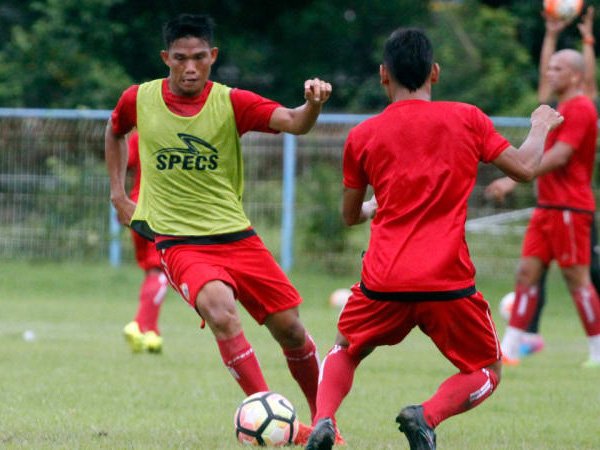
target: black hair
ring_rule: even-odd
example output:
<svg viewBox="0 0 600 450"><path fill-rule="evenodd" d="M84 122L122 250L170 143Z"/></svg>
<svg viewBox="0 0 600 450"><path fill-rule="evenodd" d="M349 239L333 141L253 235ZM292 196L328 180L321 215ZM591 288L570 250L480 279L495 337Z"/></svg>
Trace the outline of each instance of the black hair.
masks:
<svg viewBox="0 0 600 450"><path fill-rule="evenodd" d="M166 22L163 27L163 39L167 50L175 40L186 37L195 37L206 41L211 47L213 42L214 22L210 16L206 15L182 14Z"/></svg>
<svg viewBox="0 0 600 450"><path fill-rule="evenodd" d="M413 92L420 88L424 84L431 72L433 61L433 49L430 41L422 29L416 28L399 28L392 33L385 43L383 59L385 66L396 82Z"/></svg>

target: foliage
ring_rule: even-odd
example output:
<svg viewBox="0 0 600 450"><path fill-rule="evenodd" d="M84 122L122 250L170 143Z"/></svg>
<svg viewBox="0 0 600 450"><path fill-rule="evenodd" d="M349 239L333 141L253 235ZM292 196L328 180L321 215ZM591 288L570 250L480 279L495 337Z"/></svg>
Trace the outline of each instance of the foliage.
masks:
<svg viewBox="0 0 600 450"><path fill-rule="evenodd" d="M201 3L185 0L179 2L104 0L40 0L19 2L7 0L0 9L0 36L5 38L0 45L0 102L5 106L111 108L127 85L166 75L167 71L157 53L162 48L161 27L167 19L181 12L210 13L217 21L216 40L220 53L212 78L230 85L252 90L291 106L302 102L302 81L315 75L333 82L335 91L327 109L351 112L379 111L387 102L381 91L378 75L382 43L392 30L400 26L421 26L427 28L436 47L436 54L443 67L441 83L435 89L435 98L468 101L479 105L489 114L526 114L535 102L536 61L544 25L539 17L539 5L531 2L468 0L460 2L397 0L392 1L296 0L284 2L249 0L206 1ZM565 34L563 44L571 44L578 34L574 26Z"/></svg>

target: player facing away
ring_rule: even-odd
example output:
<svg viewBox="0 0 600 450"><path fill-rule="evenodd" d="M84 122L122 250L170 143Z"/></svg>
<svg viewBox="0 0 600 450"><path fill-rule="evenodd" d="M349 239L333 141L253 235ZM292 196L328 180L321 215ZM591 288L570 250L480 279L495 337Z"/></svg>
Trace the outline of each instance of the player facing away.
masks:
<svg viewBox="0 0 600 450"><path fill-rule="evenodd" d="M111 116L105 135L105 151L111 186L111 200L122 223L128 224L141 235L154 240L170 283L208 325L215 338L224 364L247 395L268 389L253 348L244 336L236 301L241 303L259 324L264 324L281 347L292 375L307 398L312 415L315 411L319 364L316 346L299 318L300 296L255 232L243 210L243 163L239 137L249 131L307 133L315 123L323 105L331 95L331 85L317 78L306 80L303 87L305 102L296 108L290 108L246 90L234 89L210 80L211 68L218 56L218 48L213 45L213 20L208 16L183 14L167 22L163 30L165 47L160 56L169 69L169 77L132 86L125 90ZM139 152L142 171L141 187L137 206L125 193L124 184L127 152L124 137L135 126L139 133ZM305 425L299 434L299 440L305 442L309 429Z"/></svg>
<svg viewBox="0 0 600 450"><path fill-rule="evenodd" d="M538 95L541 101L549 101L553 95L558 101L557 109L564 117L564 123L549 135L541 163L535 174L537 178L537 203L525 235L516 279L515 300L508 326L501 342L506 365L516 365L520 363L521 350L531 339L528 329L536 317L540 291L540 282L553 259L558 263L588 338L589 358L583 363L584 367L600 367L600 299L589 274L592 257L591 237L594 224L595 204L592 183L597 133L597 113L592 98L596 96L595 81L589 79L589 66L594 65L593 47L584 43L584 54L571 49L556 50L556 34L563 24L547 20L545 37L541 55ZM491 183L485 190L488 195L501 199L514 188L514 183L504 177ZM588 9L580 28L585 41L591 31L593 10Z"/></svg>
<svg viewBox="0 0 600 450"><path fill-rule="evenodd" d="M544 14L545 24L545 32L540 57L539 72L538 99L541 104L551 104L556 103L555 94L548 80L547 72L550 59L557 49L560 33L571 23L560 19L556 19ZM580 33L582 41L583 69L583 94L596 103L597 101L596 60L594 47L595 41L593 30L594 10L593 6L588 6L577 27ZM519 355L526 356L541 351L544 347L544 340L539 331L541 314L546 298L546 291L545 287L547 271L545 269L539 281L537 306L532 319L521 339ZM595 248L598 242L595 222L593 219L591 227L590 277L597 293L600 292L600 258ZM501 181L502 185L498 186L493 183L487 192L503 203L505 195L514 189L514 181L505 178Z"/></svg>
<svg viewBox="0 0 600 450"><path fill-rule="evenodd" d="M158 327L158 323L161 307L167 292L168 286L167 278L163 271L159 253L153 243L131 230L131 235L135 253L135 257L138 265L144 272L144 278L140 286L138 306L135 318L124 327L123 332L126 339L134 353L145 351L156 354L162 352L163 344L163 339ZM138 200L141 176L139 156L139 136L137 132L132 132L127 140L128 146L128 156L127 169L133 174L133 183L128 196L134 203Z"/></svg>
<svg viewBox="0 0 600 450"><path fill-rule="evenodd" d="M530 180L539 162L547 132L563 119L550 106L541 106L532 113L530 132L518 150L496 131L490 119L476 107L465 103L431 101L432 84L438 82L440 67L433 61L432 44L421 29L402 28L395 31L385 43L380 73L381 83L391 103L383 112L351 129L345 144L343 160L343 217L346 224L353 225L366 221L377 204L372 222L369 246L363 258L361 280L352 287L352 294L340 314L336 342L322 363L314 428L305 449L330 449L334 443L334 415L351 388L355 371L362 360L378 346L399 344L415 326L428 335L446 358L460 371L444 381L432 397L419 405L405 406L396 418L412 449L436 449L435 427L443 420L475 407L491 395L498 385L501 373L501 351L487 301L476 289L474 280L475 270L465 240L467 201L475 183L479 162L492 163L516 180ZM364 201L367 185L372 186L376 200Z"/></svg>

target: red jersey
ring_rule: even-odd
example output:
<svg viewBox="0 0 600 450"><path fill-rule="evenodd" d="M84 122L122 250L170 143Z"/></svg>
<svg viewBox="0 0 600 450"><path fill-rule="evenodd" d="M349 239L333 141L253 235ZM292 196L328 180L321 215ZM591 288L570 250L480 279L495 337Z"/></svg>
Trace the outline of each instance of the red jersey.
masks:
<svg viewBox="0 0 600 450"><path fill-rule="evenodd" d="M545 151L551 149L558 141L566 143L574 149L567 165L539 177L537 182L538 194L538 205L569 209L578 209L593 212L595 208L595 201L591 185L594 165L597 133L597 111L592 101L587 97L580 95L559 104L557 108L564 118L564 122L558 127L549 133L546 142Z"/></svg>
<svg viewBox="0 0 600 450"><path fill-rule="evenodd" d="M249 131L276 132L269 127L269 121L274 110L282 105L277 102L265 98L250 91L232 88L230 96L236 121L239 136ZM124 91L111 115L111 120L114 134L124 135L137 125L137 97L138 85L133 85ZM192 97L179 96L172 93L168 86L168 79L163 79L162 93L166 106L175 114L188 117L199 113L209 95L213 85L212 81L208 80L202 92L196 96Z"/></svg>
<svg viewBox="0 0 600 450"><path fill-rule="evenodd" d="M133 184L130 191L129 196L132 201L137 202L139 195L141 176L139 153L139 136L137 132L133 132L128 140L128 159L127 168L133 175Z"/></svg>
<svg viewBox="0 0 600 450"><path fill-rule="evenodd" d="M377 212L371 224L371 235L369 247L363 259L362 282L366 289L382 293L456 293L474 288L475 269L470 257L465 238L465 225L467 213L467 202L476 180L479 162L492 162L511 144L494 129L490 119L476 107L463 103L408 100L392 103L380 114L363 122L351 130L345 145L343 163L344 185L349 188L360 189L372 184L378 204Z"/></svg>

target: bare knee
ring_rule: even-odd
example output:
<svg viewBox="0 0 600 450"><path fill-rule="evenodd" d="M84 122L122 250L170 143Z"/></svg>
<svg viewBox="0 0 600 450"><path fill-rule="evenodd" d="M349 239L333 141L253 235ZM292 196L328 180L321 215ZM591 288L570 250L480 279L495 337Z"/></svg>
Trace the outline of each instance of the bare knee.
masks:
<svg viewBox="0 0 600 450"><path fill-rule="evenodd" d="M209 326L213 333L217 339L225 339L233 337L242 331L241 323L237 309L233 289L228 285L220 281L211 281L204 286L199 293L196 300L196 309Z"/></svg>
<svg viewBox="0 0 600 450"><path fill-rule="evenodd" d="M486 367L487 369L495 374L496 378L496 386L500 383L502 372L502 364L500 360Z"/></svg>
<svg viewBox="0 0 600 450"><path fill-rule="evenodd" d="M276 341L284 348L288 349L301 347L305 345L306 335L306 330L299 318L298 310L295 308L287 310L270 315L265 322L265 324Z"/></svg>

